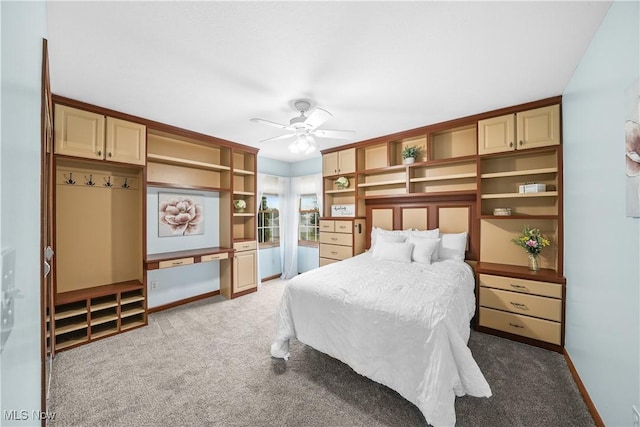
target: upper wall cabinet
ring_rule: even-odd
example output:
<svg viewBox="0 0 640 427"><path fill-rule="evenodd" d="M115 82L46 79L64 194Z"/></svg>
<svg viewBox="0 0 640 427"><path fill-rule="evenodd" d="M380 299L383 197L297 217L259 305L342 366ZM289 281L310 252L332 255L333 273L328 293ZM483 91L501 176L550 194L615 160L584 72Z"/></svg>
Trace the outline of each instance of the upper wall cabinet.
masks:
<svg viewBox="0 0 640 427"><path fill-rule="evenodd" d="M342 174L351 174L356 172L356 151L354 147L349 149L343 150L327 154L323 156L323 176L330 176Z"/></svg>
<svg viewBox="0 0 640 427"><path fill-rule="evenodd" d="M478 121L478 155L486 154L556 145L560 144L560 112L559 105L544 107Z"/></svg>
<svg viewBox="0 0 640 427"><path fill-rule="evenodd" d="M139 124L57 104L55 110L55 153L59 154L77 157L141 165L145 165L146 135L146 129L144 125Z"/></svg>

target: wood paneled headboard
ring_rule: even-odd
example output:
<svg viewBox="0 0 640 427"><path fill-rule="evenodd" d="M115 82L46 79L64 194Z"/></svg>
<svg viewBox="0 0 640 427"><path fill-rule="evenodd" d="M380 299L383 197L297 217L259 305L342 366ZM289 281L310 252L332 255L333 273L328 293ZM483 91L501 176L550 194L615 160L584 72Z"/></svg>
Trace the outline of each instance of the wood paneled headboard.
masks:
<svg viewBox="0 0 640 427"><path fill-rule="evenodd" d="M439 228L441 233L458 233L466 231L469 235L466 259L470 261L477 261L479 257L479 225L476 210L476 200L435 200L427 198L412 198L411 200L393 199L367 201L366 210L366 249L371 247L371 231L373 226L389 230L402 230L411 228L423 230Z"/></svg>

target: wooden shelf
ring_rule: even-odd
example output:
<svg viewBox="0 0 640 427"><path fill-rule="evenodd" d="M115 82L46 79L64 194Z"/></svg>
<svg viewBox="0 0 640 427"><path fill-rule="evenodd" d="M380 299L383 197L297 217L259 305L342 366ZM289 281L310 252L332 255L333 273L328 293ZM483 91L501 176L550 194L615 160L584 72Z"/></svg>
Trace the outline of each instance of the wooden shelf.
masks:
<svg viewBox="0 0 640 427"><path fill-rule="evenodd" d="M233 192L234 195L240 195L253 196L256 194L253 192L245 191L241 191L235 190Z"/></svg>
<svg viewBox="0 0 640 427"><path fill-rule="evenodd" d="M147 160L152 162L182 166L193 168L209 170L225 171L229 171L231 168L228 166L209 163L186 159L179 158L157 154L149 153L147 155Z"/></svg>
<svg viewBox="0 0 640 427"><path fill-rule="evenodd" d="M558 191L546 191L548 192L526 193L510 193L488 194L482 194L480 199L502 199L525 198L550 197L558 197Z"/></svg>
<svg viewBox="0 0 640 427"><path fill-rule="evenodd" d="M535 220L557 220L559 216L555 215L535 215L515 214L510 215L481 215L479 219L503 220L501 219L528 220L528 219Z"/></svg>
<svg viewBox="0 0 640 427"><path fill-rule="evenodd" d="M113 321L117 321L119 315L115 314L107 314L109 315L105 315L94 317L92 317L91 321L91 325L92 327L98 325L106 323ZM94 335L93 332L92 335Z"/></svg>
<svg viewBox="0 0 640 427"><path fill-rule="evenodd" d="M517 176L536 175L544 174L557 173L558 171L557 167L552 167L550 168L546 168L523 170L518 170L502 172L491 173L487 173L481 174L481 178L485 179L498 178Z"/></svg>
<svg viewBox="0 0 640 427"><path fill-rule="evenodd" d="M123 318L133 316L137 314L141 314L145 312L144 308L140 307L133 307L135 308L123 309L121 310L120 317Z"/></svg>
<svg viewBox="0 0 640 427"><path fill-rule="evenodd" d="M468 179L471 178L476 178L477 174L475 173L461 173L459 174L454 174L437 176L429 177L411 178L410 181L411 183L420 182L438 181L445 180Z"/></svg>
<svg viewBox="0 0 640 427"><path fill-rule="evenodd" d="M243 175L248 176L255 175L255 172L249 170L239 169L235 169L234 167L233 172L234 174L239 175Z"/></svg>
<svg viewBox="0 0 640 427"><path fill-rule="evenodd" d="M55 332L56 336L65 334L71 332L83 329L86 329L88 326L86 320L83 322L74 323L60 327L56 327Z"/></svg>
<svg viewBox="0 0 640 427"><path fill-rule="evenodd" d="M60 320L88 313L86 307L83 308L81 308L69 310L65 310L58 312L55 313L55 315L54 319L56 320Z"/></svg>
<svg viewBox="0 0 640 427"><path fill-rule="evenodd" d="M128 321L130 320L124 321L123 319L123 323L121 325L121 329L122 331L131 329L137 327L144 326L146 322L142 321Z"/></svg>
<svg viewBox="0 0 640 427"><path fill-rule="evenodd" d="M358 184L358 188L362 188L379 186L396 185L400 184L404 184L407 182L404 180L387 180L389 181L385 181L366 183L360 183Z"/></svg>
<svg viewBox="0 0 640 427"><path fill-rule="evenodd" d="M250 213L252 212L246 213L236 213L234 212L233 216L236 217L251 217L255 216L255 213Z"/></svg>
<svg viewBox="0 0 640 427"><path fill-rule="evenodd" d="M91 312L98 311L114 307L117 307L117 301L113 301L95 304L90 305L90 310Z"/></svg>
<svg viewBox="0 0 640 427"><path fill-rule="evenodd" d="M325 194L344 194L353 193L355 192L355 188L346 188L348 189L338 190L329 190L325 191Z"/></svg>
<svg viewBox="0 0 640 427"><path fill-rule="evenodd" d="M56 343L55 346L56 350L58 351L82 344L86 342L87 342L87 338L80 338L76 339L73 339L65 340L59 343Z"/></svg>

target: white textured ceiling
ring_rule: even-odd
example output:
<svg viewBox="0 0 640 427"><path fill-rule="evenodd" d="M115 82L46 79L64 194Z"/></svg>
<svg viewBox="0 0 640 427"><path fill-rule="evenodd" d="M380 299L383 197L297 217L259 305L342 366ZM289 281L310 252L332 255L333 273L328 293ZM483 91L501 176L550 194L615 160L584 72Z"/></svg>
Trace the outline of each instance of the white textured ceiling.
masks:
<svg viewBox="0 0 640 427"><path fill-rule="evenodd" d="M288 141L258 142L281 134L280 130L248 121L253 116L285 124L295 115L291 101L305 97L334 115L320 128L356 130L354 142L477 113L561 94L609 7L610 1L580 2L439 2L425 1L403 2L270 2L57 2L47 2L51 87L56 94L259 148L261 156L292 162L314 156L291 155L287 149ZM320 139L320 149L345 144L344 140Z"/></svg>

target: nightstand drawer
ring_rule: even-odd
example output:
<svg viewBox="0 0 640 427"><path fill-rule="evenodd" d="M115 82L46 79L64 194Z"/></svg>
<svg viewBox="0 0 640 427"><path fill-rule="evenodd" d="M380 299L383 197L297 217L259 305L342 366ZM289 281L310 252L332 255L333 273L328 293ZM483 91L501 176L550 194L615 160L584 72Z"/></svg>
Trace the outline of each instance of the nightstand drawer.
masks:
<svg viewBox="0 0 640 427"><path fill-rule="evenodd" d="M327 244L320 243L320 258L328 258L338 260L342 260L351 257L353 253L352 247L348 246L343 246Z"/></svg>
<svg viewBox="0 0 640 427"><path fill-rule="evenodd" d="M479 303L482 307L487 307L550 320L560 322L562 315L562 304L561 300L520 293L488 288L480 286Z"/></svg>
<svg viewBox="0 0 640 427"><path fill-rule="evenodd" d="M239 252L242 251L254 250L258 247L256 241L246 241L244 242L238 242L234 243L234 249Z"/></svg>
<svg viewBox="0 0 640 427"><path fill-rule="evenodd" d="M176 259L163 261L159 262L159 267L160 269L180 266L194 264L194 260L193 256L188 258Z"/></svg>
<svg viewBox="0 0 640 427"><path fill-rule="evenodd" d="M487 308L481 307L479 311L479 325L490 328L558 345L561 345L561 324L554 322L521 315L517 314L504 312Z"/></svg>
<svg viewBox="0 0 640 427"><path fill-rule="evenodd" d="M215 254L205 255L201 257L201 262L207 262L217 260L228 259L228 253L224 252L224 253Z"/></svg>
<svg viewBox="0 0 640 427"><path fill-rule="evenodd" d="M353 232L353 224L351 221L347 221L335 220L334 223L334 231L338 233L347 233L352 234Z"/></svg>
<svg viewBox="0 0 640 427"><path fill-rule="evenodd" d="M319 258L319 266L321 267L325 265L331 264L337 262L339 262L339 260L326 258Z"/></svg>
<svg viewBox="0 0 640 427"><path fill-rule="evenodd" d="M335 224L333 220L320 220L319 226L319 230L322 232L334 232L335 230Z"/></svg>
<svg viewBox="0 0 640 427"><path fill-rule="evenodd" d="M561 299L562 297L562 286L558 284L552 283L529 280L485 274L480 274L479 277L480 286L503 289L505 290L556 298Z"/></svg>
<svg viewBox="0 0 640 427"><path fill-rule="evenodd" d="M337 244L335 245L352 246L352 235L343 233L322 232L320 235L320 243Z"/></svg>

